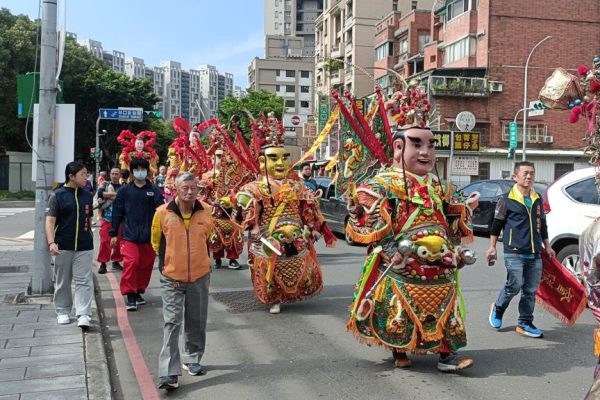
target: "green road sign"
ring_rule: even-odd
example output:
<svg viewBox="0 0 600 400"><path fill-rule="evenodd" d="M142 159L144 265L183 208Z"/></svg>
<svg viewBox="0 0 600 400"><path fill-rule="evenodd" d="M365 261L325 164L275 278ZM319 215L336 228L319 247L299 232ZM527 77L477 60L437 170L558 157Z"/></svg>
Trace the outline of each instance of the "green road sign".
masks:
<svg viewBox="0 0 600 400"><path fill-rule="evenodd" d="M517 124L514 122L510 122L509 125L509 147L512 148L516 148L517 146Z"/></svg>

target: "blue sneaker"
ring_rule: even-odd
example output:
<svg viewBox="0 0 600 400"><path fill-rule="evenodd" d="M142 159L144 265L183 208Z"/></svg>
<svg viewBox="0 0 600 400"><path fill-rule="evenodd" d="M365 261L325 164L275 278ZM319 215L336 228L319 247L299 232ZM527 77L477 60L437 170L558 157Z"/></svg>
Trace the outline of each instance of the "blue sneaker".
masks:
<svg viewBox="0 0 600 400"><path fill-rule="evenodd" d="M184 370L188 371L189 374L193 376L200 375L202 375L201 376L206 374L206 371L202 365L198 363L184 363L182 366Z"/></svg>
<svg viewBox="0 0 600 400"><path fill-rule="evenodd" d="M543 332L539 329L534 326L531 322L527 321L520 321L516 329L516 332L522 335L534 338L539 338L543 337Z"/></svg>
<svg viewBox="0 0 600 400"><path fill-rule="evenodd" d="M492 303L490 307L489 322L491 326L495 329L500 329L502 325L502 314L498 312L496 307L494 303Z"/></svg>

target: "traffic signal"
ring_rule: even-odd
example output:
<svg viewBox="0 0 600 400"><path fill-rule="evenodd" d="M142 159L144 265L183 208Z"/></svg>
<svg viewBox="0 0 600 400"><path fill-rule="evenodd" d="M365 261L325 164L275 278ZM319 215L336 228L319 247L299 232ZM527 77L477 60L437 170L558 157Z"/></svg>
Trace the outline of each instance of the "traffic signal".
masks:
<svg viewBox="0 0 600 400"><path fill-rule="evenodd" d="M547 108L543 103L538 101L538 102L533 103L533 107L531 107L535 110L543 110Z"/></svg>
<svg viewBox="0 0 600 400"><path fill-rule="evenodd" d="M508 150L507 157L509 159L513 158L515 154L515 149L514 147L510 147Z"/></svg>
<svg viewBox="0 0 600 400"><path fill-rule="evenodd" d="M162 119L162 112L160 111L144 111L144 119Z"/></svg>

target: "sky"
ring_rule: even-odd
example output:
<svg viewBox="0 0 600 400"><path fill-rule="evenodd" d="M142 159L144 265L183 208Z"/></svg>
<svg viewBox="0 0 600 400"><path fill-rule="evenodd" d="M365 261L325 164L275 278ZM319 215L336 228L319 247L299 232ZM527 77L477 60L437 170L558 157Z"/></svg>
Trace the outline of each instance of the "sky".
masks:
<svg viewBox="0 0 600 400"><path fill-rule="evenodd" d="M66 3L66 30L77 34L78 39L92 39L100 41L105 51L119 50L130 56L144 59L146 66L159 66L161 61L170 60L180 62L184 70L194 69L201 64L213 64L221 74L226 72L234 74L234 84L245 89L247 85L247 74L248 66L254 57L264 57L264 0L58 0L60 5ZM34 19L41 15L39 8L40 0L0 0L0 7L7 8L14 14L25 14ZM59 27L64 19L59 10Z"/></svg>

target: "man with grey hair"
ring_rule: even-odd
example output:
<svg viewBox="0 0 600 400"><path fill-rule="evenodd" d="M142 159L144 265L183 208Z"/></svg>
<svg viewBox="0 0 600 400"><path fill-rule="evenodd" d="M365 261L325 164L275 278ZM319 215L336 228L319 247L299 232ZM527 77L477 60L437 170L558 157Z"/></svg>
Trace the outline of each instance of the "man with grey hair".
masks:
<svg viewBox="0 0 600 400"><path fill-rule="evenodd" d="M212 209L209 205L198 200L198 179L191 173L185 172L178 175L175 181L176 189L175 199L157 209L152 224L152 245L159 257L159 265L163 307L164 327L163 346L159 356L159 389L173 390L178 387L178 378L181 374L182 366L191 375L203 375L207 372L200 363L205 347L208 297L210 274L210 264L208 248L208 239L213 229ZM179 349L179 336L182 324L184 331L184 353L182 358Z"/></svg>

